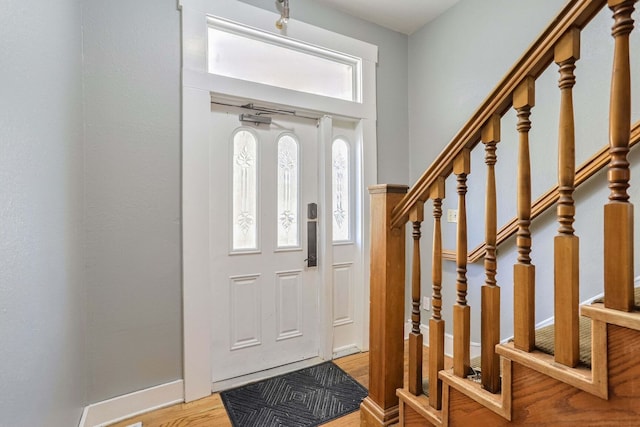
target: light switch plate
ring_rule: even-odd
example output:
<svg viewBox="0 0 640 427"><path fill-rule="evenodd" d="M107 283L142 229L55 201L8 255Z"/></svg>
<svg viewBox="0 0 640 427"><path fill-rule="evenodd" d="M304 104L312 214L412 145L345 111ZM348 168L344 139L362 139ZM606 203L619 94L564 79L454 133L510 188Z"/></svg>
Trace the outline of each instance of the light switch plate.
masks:
<svg viewBox="0 0 640 427"><path fill-rule="evenodd" d="M456 209L448 209L447 212L447 222L452 223L457 223L457 218L458 210Z"/></svg>

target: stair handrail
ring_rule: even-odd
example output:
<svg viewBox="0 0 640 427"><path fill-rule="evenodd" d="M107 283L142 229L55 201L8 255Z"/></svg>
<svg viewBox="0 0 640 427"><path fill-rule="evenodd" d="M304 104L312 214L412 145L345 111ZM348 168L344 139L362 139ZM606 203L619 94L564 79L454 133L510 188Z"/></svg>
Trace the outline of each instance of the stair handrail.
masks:
<svg viewBox="0 0 640 427"><path fill-rule="evenodd" d="M442 382L447 376L444 370L444 320L442 316L442 258L441 218L446 178L454 174L457 182L458 222L456 229L456 299L453 308L453 367L449 376L462 382L472 373L470 359L470 311L467 274L467 178L471 171L471 150L483 142L487 173L485 209L485 244L477 252L484 257L485 281L481 288L481 387L474 386L472 394L491 400L501 389L498 349L500 334L500 287L497 282L497 245L507 237L498 235L495 168L502 116L512 107L517 111L519 143L517 212L517 261L514 265L514 348L526 354L535 350L535 266L531 261L531 220L556 202L559 227L554 238L554 264L555 363L567 370L575 369L579 361L578 343L579 303L579 239L573 227L575 219L574 187L592 176L610 159L607 180L611 192L604 208L604 232L605 308L626 311L633 310L633 206L628 193L630 170L627 158L630 140L635 144L640 138L640 123L630 127L630 83L629 36L633 27L634 0L568 0L557 16L524 53L407 193L408 186L380 185L371 188L370 361L369 395L361 405L362 424L387 425L396 421L401 412L396 391L403 386L403 342L405 286L405 224L412 223L413 249L411 277L411 328L408 339L408 381L405 391L415 397L422 392L421 256L420 240L426 200L433 200L432 285L432 315L429 321L429 394L427 411L437 420L445 402ZM580 57L580 32L607 4L613 12L614 61L609 122L609 146L575 170L575 131L573 100L576 62ZM530 111L535 104L535 81L554 61L558 67L560 99L558 146L558 187L551 189L532 205L529 150ZM621 261L627 268L618 269ZM505 233L513 233L506 225Z"/></svg>
<svg viewBox="0 0 640 427"><path fill-rule="evenodd" d="M577 188L591 177L608 165L610 159L609 154L609 145L607 144L600 149L591 157L576 169L575 186ZM558 199L558 185L556 184L540 196L531 206L531 220L541 215L554 205ZM516 233L517 229L517 218L513 217L498 230L497 237L497 244L498 246ZM483 242L468 252L468 263L475 263L484 256L487 243ZM640 142L640 121L636 121L631 130L629 147L632 148ZM455 251L449 250L442 250L443 260L456 261Z"/></svg>
<svg viewBox="0 0 640 427"><path fill-rule="evenodd" d="M471 149L479 143L482 128L492 115L496 113L503 115L511 106L512 101L511 96L518 85L529 76L536 78L549 66L553 59L553 48L561 37L572 27L581 29L606 5L606 0L570 0L552 22L530 46L460 130L416 182L394 210L392 214L391 226L395 228L403 226L409 219L409 213L416 204L427 199L431 188L439 177L447 178L452 172L454 159L461 154L465 148Z"/></svg>

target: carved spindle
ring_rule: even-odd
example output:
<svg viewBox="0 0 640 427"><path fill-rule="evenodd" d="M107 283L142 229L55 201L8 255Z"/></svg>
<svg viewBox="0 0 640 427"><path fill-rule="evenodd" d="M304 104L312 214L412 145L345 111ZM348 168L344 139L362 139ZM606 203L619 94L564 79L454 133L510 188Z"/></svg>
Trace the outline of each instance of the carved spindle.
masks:
<svg viewBox="0 0 640 427"><path fill-rule="evenodd" d="M517 129L519 137L517 212L518 218L518 228L516 240L518 255L517 264L514 265L514 344L516 348L529 352L533 351L535 344L535 266L531 264L530 254L532 241L530 229L531 217L531 175L529 141L529 132L531 128L530 115L531 109L535 104L535 80L531 77L527 77L516 89L513 96L513 106L516 110L518 118Z"/></svg>
<svg viewBox="0 0 640 427"><path fill-rule="evenodd" d="M444 369L444 331L445 323L441 316L442 300L441 290L442 286L442 236L441 231L442 201L445 196L445 178L439 177L432 187L430 193L430 197L433 201L433 215L434 219L432 265L432 279L433 283L432 306L432 316L429 322L429 404L436 409L441 409L442 403L442 383L438 376L438 372Z"/></svg>
<svg viewBox="0 0 640 427"><path fill-rule="evenodd" d="M409 392L415 395L421 395L423 392L422 382L423 336L420 330L420 291L421 287L420 250L421 224L424 219L424 206L422 202L418 202L412 209L410 213L410 220L413 225L413 249L412 272L412 285L411 289L412 301L411 322L412 320L412 330L409 336L409 365L408 380Z"/></svg>
<svg viewBox="0 0 640 427"><path fill-rule="evenodd" d="M467 267L467 229L466 196L467 188L466 184L467 176L470 172L470 151L465 148L454 161L453 173L457 175L458 211L457 236L456 259L457 266L456 295L456 303L453 308L454 338L454 375L465 378L468 373L470 365L470 308L467 304L467 279L466 275Z"/></svg>
<svg viewBox="0 0 640 427"><path fill-rule="evenodd" d="M495 352L495 347L500 341L500 289L497 285L496 277L497 269L496 247L497 233L497 203L495 169L497 158L496 152L497 144L500 140L500 118L499 114L494 114L482 130L482 141L485 145L485 162L487 166L486 206L485 219L485 232L486 248L484 264L486 275L486 280L481 291L481 349L482 387L493 393L497 393L500 389L499 357Z"/></svg>
<svg viewBox="0 0 640 427"><path fill-rule="evenodd" d="M575 62L579 59L580 45L580 31L573 27L563 36L555 47L554 58L559 67L559 87L561 92L558 163L559 187L559 196L557 214L559 224L558 233L554 240L555 322L555 361L570 367L576 366L579 360L579 314L578 310L579 298L579 239L574 233L573 225L575 213L575 207L573 198L575 174L575 142L573 96Z"/></svg>
<svg viewBox="0 0 640 427"><path fill-rule="evenodd" d="M634 255L633 238L634 234L633 215L634 208L630 202L627 191L629 187L630 171L627 155L629 150L631 111L631 88L629 50L629 36L634 26L632 16L635 0L609 0L608 4L613 12L614 24L611 32L615 42L610 104L610 130L609 134L610 146L610 162L608 172L609 187L611 191L608 202L604 208L604 255L605 307L626 311L632 311L634 307L633 271Z"/></svg>

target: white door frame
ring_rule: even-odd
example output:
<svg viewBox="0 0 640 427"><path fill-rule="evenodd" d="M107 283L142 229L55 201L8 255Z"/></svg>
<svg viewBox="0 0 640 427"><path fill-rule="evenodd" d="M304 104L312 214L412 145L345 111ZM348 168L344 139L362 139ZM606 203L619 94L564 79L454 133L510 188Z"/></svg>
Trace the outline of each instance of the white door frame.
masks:
<svg viewBox="0 0 640 427"><path fill-rule="evenodd" d="M369 203L367 187L377 182L376 133L376 103L375 70L378 47L294 20L287 25L285 36L362 58L362 102L351 102L219 76L207 73L207 16L217 16L276 34L274 23L280 15L234 0L179 0L179 6L182 12L182 213L183 261L183 349L185 401L189 402L211 394L211 300L212 296L209 275L209 188L210 106L212 95L251 99L262 102L324 113L359 120L360 137L356 149L362 168L356 180L360 187L358 203L362 217L359 232L363 266L369 264ZM328 327L326 332L321 331L320 356L330 360L332 352L331 333L331 287L325 285L324 306L320 306L320 321ZM331 246L328 240L319 249L319 254L325 258L320 274L321 279L330 280L331 258ZM320 155L331 156L331 120L322 120L319 132L325 145ZM362 349L367 350L369 325L368 304L364 303ZM331 178L320 172L320 200L326 200L326 192L330 187ZM369 271L363 267L364 300L369 301ZM330 216L324 208L325 224Z"/></svg>

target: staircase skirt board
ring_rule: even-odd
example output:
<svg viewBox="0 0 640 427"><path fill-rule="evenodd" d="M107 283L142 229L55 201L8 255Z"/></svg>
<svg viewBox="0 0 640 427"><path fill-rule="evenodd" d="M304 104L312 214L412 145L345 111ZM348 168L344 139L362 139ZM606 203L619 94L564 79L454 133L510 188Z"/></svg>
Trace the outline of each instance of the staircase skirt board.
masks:
<svg viewBox="0 0 640 427"><path fill-rule="evenodd" d="M511 412L512 362L506 358L501 358L502 385L502 389L501 393L492 393L483 389L479 383L466 379L455 376L451 371L440 371L440 377L449 389L453 389L463 394L507 420L511 420Z"/></svg>
<svg viewBox="0 0 640 427"><path fill-rule="evenodd" d="M604 308L604 304L599 303L595 303L590 305L586 305L581 308L581 314L589 317L593 320L605 321L610 324L613 324L635 330L640 332L640 317L637 312L628 313L626 312Z"/></svg>
<svg viewBox="0 0 640 427"><path fill-rule="evenodd" d="M638 332L612 325L608 325L608 352L610 368L609 400L605 400L526 367L518 363L514 363L513 380L513 425L557 426L574 426L578 425L601 426L613 425L620 426L638 425L640 418L640 390L633 390L631 385L640 381L640 366L635 359L640 349L640 336ZM479 409L477 404L452 393L450 400L449 426L498 426L511 424L484 408Z"/></svg>
<svg viewBox="0 0 640 427"><path fill-rule="evenodd" d="M443 426L442 417L442 411L432 408L429 404L429 398L423 394L416 396L411 394L406 388L397 390L397 394L400 399L400 425L407 427L431 425L438 427Z"/></svg>
<svg viewBox="0 0 640 427"><path fill-rule="evenodd" d="M457 382L466 382L466 387L451 381L449 375L442 371L441 376L445 384L443 407L441 414L442 423L428 422L423 415L424 410L414 409L420 398L399 390L400 404L407 421L406 426L428 425L489 427L514 425L543 427L584 425L593 426L634 426L640 424L640 388L636 387L640 380L640 365L637 361L637 356L640 352L640 331L612 324L603 324L606 331L606 341L608 368L608 399L604 399L525 365L519 361L506 361L504 353L502 359L511 365L511 390L502 390L512 396L510 404L511 421L500 415L493 409L489 409L487 403L473 394L481 395L483 389L470 392L469 381L457 378ZM504 398L499 395L493 395L494 402ZM416 420L419 415L423 417L421 421Z"/></svg>
<svg viewBox="0 0 640 427"><path fill-rule="evenodd" d="M607 336L606 323L600 321L592 320L592 369L582 366L571 368L555 362L553 356L537 351L529 353L515 349L513 344L500 345L496 347L497 352L502 356L529 368L549 376L584 391L604 399L608 398L607 377L607 354L601 350L606 348Z"/></svg>

